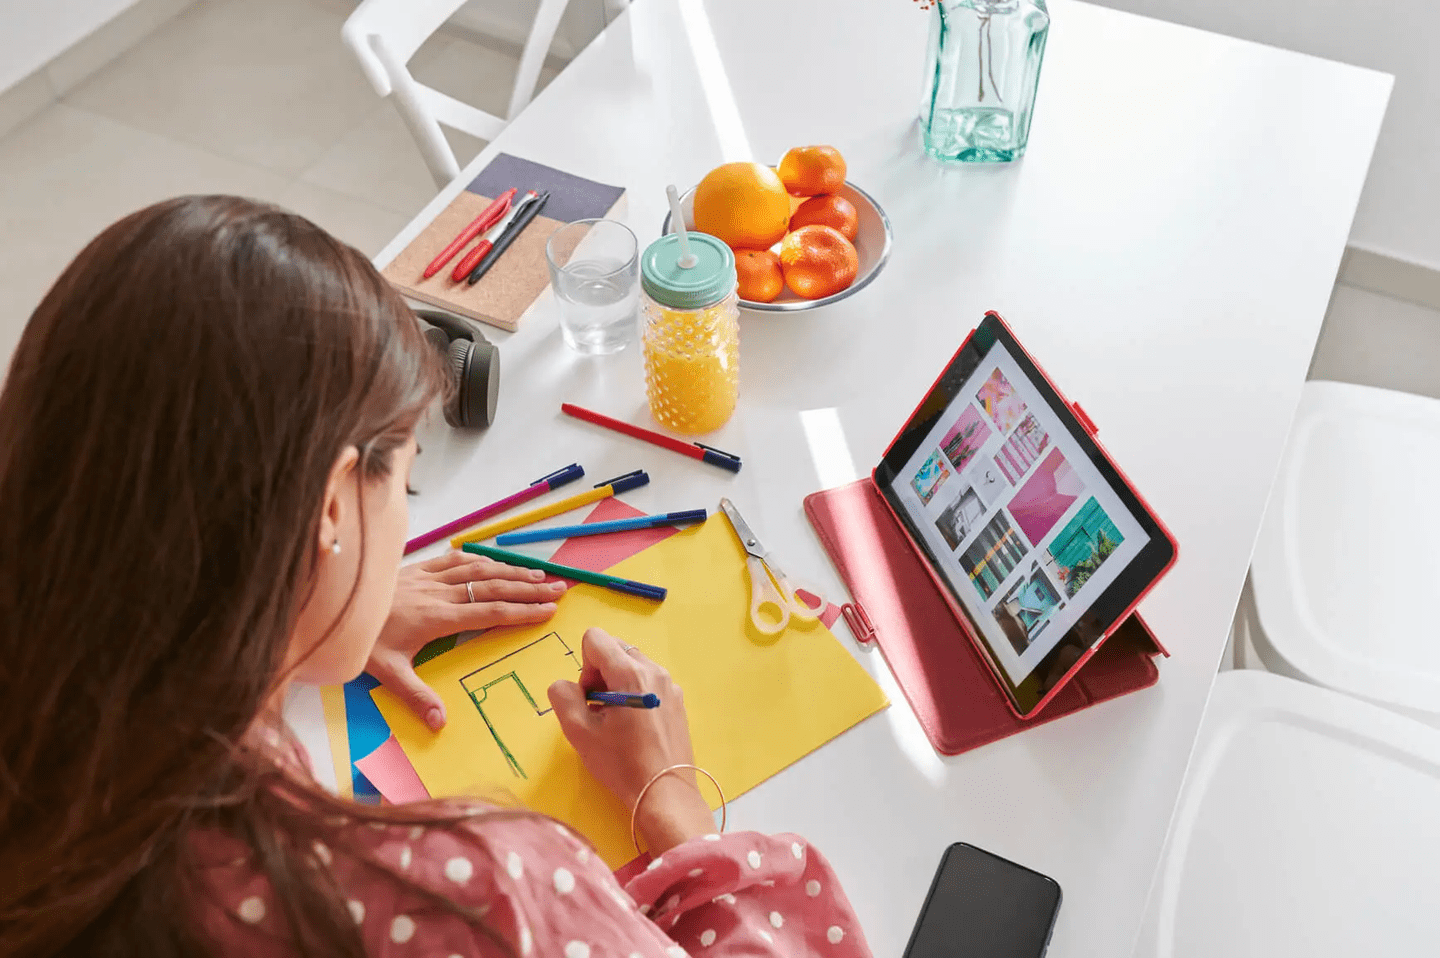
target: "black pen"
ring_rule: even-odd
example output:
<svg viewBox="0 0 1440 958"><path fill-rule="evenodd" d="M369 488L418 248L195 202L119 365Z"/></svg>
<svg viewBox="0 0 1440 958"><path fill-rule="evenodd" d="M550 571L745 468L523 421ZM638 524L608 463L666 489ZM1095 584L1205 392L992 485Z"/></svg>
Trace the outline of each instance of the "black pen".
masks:
<svg viewBox="0 0 1440 958"><path fill-rule="evenodd" d="M539 213L548 199L550 191L544 191L517 210L511 223L495 242L494 246L476 266L466 281L473 286L504 252L508 247Z"/></svg>

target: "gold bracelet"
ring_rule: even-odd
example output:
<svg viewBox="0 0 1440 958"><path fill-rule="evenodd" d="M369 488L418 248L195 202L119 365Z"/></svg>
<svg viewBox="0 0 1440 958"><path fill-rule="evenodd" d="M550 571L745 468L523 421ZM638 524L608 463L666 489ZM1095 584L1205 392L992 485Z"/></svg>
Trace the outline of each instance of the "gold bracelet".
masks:
<svg viewBox="0 0 1440 958"><path fill-rule="evenodd" d="M722 817L720 832L724 832L728 818L727 804L722 787L711 773L696 765L685 763L681 763L664 768L653 776L642 789L637 798L631 816L631 836L637 855L642 853L638 841L637 827L638 811L644 798L653 785L665 775L673 771L688 769L701 773L710 780L720 795Z"/></svg>

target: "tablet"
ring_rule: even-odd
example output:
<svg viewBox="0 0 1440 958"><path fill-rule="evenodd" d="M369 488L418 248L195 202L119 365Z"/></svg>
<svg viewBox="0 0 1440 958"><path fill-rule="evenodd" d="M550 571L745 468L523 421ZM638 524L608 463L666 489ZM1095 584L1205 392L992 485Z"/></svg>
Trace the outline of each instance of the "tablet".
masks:
<svg viewBox="0 0 1440 958"><path fill-rule="evenodd" d="M889 448L874 474L875 485L924 557L1019 716L1028 718L1052 698L1175 559L1173 539L1092 437L1091 432L1018 343L1001 318L992 311L964 343Z"/></svg>

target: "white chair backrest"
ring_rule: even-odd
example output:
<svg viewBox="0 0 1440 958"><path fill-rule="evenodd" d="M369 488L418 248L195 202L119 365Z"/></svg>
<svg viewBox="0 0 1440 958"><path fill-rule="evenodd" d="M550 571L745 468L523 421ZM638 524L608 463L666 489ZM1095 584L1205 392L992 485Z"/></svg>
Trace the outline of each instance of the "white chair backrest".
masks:
<svg viewBox="0 0 1440 958"><path fill-rule="evenodd" d="M443 187L459 174L459 163L439 127L443 124L489 141L530 102L542 68L568 0L539 0L536 17L524 47L506 116L498 117L417 82L406 66L420 46L463 6L465 0L364 0L342 26L342 37L379 96L395 96L396 106L415 139L437 185ZM617 0L607 0L606 11L618 8Z"/></svg>
<svg viewBox="0 0 1440 958"><path fill-rule="evenodd" d="M364 0L342 26L342 38L358 59L362 69L379 95L386 96L392 92L392 82L386 66L371 44L383 45L384 50L400 64L407 64L420 47L464 4L466 0Z"/></svg>

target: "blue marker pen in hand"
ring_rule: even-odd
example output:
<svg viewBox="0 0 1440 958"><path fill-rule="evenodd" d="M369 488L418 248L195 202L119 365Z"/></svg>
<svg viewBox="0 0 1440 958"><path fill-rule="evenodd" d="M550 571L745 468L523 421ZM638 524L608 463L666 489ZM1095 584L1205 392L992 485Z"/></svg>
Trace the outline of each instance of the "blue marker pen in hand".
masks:
<svg viewBox="0 0 1440 958"><path fill-rule="evenodd" d="M658 707L660 703L660 697L653 693L632 693L601 691L592 691L587 693L586 700L593 705L608 705L649 709Z"/></svg>

